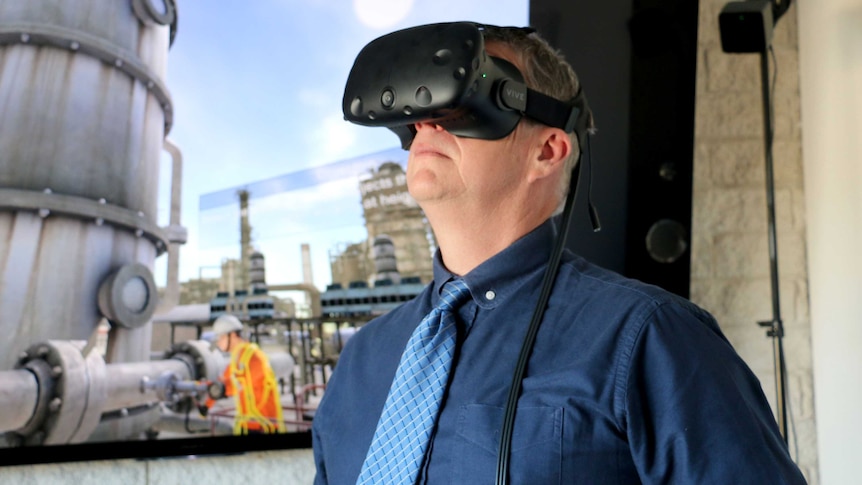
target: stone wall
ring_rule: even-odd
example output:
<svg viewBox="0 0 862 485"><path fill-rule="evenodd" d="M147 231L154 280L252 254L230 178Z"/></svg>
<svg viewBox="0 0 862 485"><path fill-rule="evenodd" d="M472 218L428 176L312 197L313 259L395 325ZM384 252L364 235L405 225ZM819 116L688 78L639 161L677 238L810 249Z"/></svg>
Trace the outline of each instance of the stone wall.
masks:
<svg viewBox="0 0 862 485"><path fill-rule="evenodd" d="M125 460L81 462L27 466L0 467L0 483L27 485L48 484L52 485L61 484L174 485L204 484L208 485L267 484L311 484L314 479L314 468L311 450L295 450L289 451L256 452L239 455L170 458L151 460Z"/></svg>
<svg viewBox="0 0 862 485"><path fill-rule="evenodd" d="M757 375L774 410L776 401L773 342L756 322L773 320L769 253L760 58L759 54L727 54L722 51L717 16L727 0L700 0L693 201L691 299L714 314L731 342ZM812 485L818 484L816 432L813 404L811 329L808 304L805 234L805 215L801 139L797 22L795 5L777 23L773 41L777 70L774 100L775 109L774 174L780 309L786 335L784 342L788 375L787 397L789 414L788 431L791 453ZM774 64L770 58L770 72L774 73Z"/></svg>

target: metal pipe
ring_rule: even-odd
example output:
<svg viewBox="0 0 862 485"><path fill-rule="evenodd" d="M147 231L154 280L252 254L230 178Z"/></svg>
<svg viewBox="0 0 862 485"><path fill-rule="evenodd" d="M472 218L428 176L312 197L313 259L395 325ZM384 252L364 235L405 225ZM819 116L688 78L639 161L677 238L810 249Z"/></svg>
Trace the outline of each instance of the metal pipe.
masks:
<svg viewBox="0 0 862 485"><path fill-rule="evenodd" d="M163 143L163 148L172 156L172 168L170 212L169 226L165 229L169 240L168 251L166 290L155 313L159 314L164 313L175 307L179 302L179 258L180 248L187 240L187 234L185 228L180 225L182 186L182 177L183 159L182 154L178 147L166 138Z"/></svg>
<svg viewBox="0 0 862 485"><path fill-rule="evenodd" d="M304 291L308 294L311 306L312 317L318 317L322 316L320 292L313 284L301 283L296 284L281 284L267 285L270 292L281 291Z"/></svg>
<svg viewBox="0 0 862 485"><path fill-rule="evenodd" d="M163 361L110 364L106 366L107 398L102 411L104 413L142 405L159 401L155 390L147 390L142 392L141 381L145 378L155 381L163 372L171 372L177 375L181 380L188 380L194 378L187 364L181 360L173 359L168 359Z"/></svg>
<svg viewBox="0 0 862 485"><path fill-rule="evenodd" d="M278 378L284 378L289 380L290 376L292 375L295 364L293 357L289 353L283 352L267 352L267 356L274 374L278 380Z"/></svg>
<svg viewBox="0 0 862 485"><path fill-rule="evenodd" d="M35 418L39 427L47 412L48 401L52 401L50 412L68 413L67 420L97 419L113 413L111 426L100 426L99 436L112 429L124 433L152 423L153 419L130 414L130 411L153 405L163 400L156 386L142 385L146 381L155 382L168 373L179 385L178 390L194 391L204 389L191 382L198 380L216 380L228 363L219 353L211 352L205 343L192 341L178 344L170 358L156 361L105 364L99 354L91 353L85 358L79 353L82 342L77 346L67 342L53 341L29 348L27 365L34 367L0 372L0 432L17 431L26 438L31 432L23 429ZM67 430L68 422L60 423L51 428L47 439L53 443L76 442L87 438L96 426L95 420L91 426ZM289 380L295 366L290 354L283 352L267 353L276 377ZM44 369L41 380L36 377L39 369ZM53 392L57 383L63 391ZM40 411L39 396L45 400Z"/></svg>
<svg viewBox="0 0 862 485"><path fill-rule="evenodd" d="M33 415L37 404L39 392L38 386L35 376L29 370L14 370L10 371L0 371L0 380L3 384L0 388L0 400L2 411L0 415L0 432L4 432L18 429L24 427Z"/></svg>

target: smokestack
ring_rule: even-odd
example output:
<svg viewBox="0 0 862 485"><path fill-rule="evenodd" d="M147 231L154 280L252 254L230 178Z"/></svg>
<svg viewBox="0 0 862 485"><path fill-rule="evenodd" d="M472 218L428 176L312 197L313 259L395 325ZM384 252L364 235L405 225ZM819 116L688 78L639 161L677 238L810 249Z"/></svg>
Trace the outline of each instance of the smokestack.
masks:
<svg viewBox="0 0 862 485"><path fill-rule="evenodd" d="M250 256L252 251L251 246L251 229L248 210L249 192L243 189L237 192L240 202L241 257L240 278L240 283L243 289L247 290L250 285L249 273L250 267Z"/></svg>
<svg viewBox="0 0 862 485"><path fill-rule="evenodd" d="M303 277L303 283L313 285L313 276L312 271L310 251L310 247L308 243L303 243L301 246L302 257Z"/></svg>

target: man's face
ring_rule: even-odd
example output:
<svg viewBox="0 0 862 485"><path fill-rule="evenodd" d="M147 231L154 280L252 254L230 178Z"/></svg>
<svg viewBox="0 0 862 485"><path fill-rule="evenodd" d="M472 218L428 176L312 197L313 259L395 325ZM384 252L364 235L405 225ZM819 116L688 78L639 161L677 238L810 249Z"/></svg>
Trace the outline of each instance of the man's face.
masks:
<svg viewBox="0 0 862 485"><path fill-rule="evenodd" d="M458 137L431 123L417 123L415 136L409 154L407 172L408 189L413 198L422 205L437 202L453 202L480 209L493 210L497 201L505 198L524 181L527 165L525 161L531 147L531 127L522 123L507 137L497 140L487 140ZM489 44L485 47L489 55L514 61L508 48L495 44Z"/></svg>
<svg viewBox="0 0 862 485"><path fill-rule="evenodd" d="M224 333L219 335L216 339L216 347L221 351L226 353L229 349L229 333Z"/></svg>

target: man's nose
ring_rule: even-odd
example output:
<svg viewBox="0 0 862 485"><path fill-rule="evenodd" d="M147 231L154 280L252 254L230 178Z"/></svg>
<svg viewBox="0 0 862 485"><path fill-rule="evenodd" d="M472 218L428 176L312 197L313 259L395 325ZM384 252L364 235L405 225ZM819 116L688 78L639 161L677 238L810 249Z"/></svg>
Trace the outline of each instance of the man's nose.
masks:
<svg viewBox="0 0 862 485"><path fill-rule="evenodd" d="M428 129L440 131L444 130L440 125L434 122L430 121L421 121L414 124L415 129L417 133L418 132L424 129Z"/></svg>

